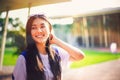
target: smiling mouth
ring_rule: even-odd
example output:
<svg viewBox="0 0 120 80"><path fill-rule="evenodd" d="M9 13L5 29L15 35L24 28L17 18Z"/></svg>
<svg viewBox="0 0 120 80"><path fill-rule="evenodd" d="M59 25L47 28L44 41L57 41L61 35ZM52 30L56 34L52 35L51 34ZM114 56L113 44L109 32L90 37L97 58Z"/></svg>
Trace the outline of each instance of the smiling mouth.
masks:
<svg viewBox="0 0 120 80"><path fill-rule="evenodd" d="M38 35L34 37L41 38L45 37L44 33L43 35Z"/></svg>

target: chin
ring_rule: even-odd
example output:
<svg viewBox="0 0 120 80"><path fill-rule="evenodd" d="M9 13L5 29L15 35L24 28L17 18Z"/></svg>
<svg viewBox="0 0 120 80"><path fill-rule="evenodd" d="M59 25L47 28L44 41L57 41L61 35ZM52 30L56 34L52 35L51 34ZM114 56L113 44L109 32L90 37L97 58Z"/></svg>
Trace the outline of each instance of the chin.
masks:
<svg viewBox="0 0 120 80"><path fill-rule="evenodd" d="M35 42L42 44L40 43L46 43L47 39L42 39Z"/></svg>

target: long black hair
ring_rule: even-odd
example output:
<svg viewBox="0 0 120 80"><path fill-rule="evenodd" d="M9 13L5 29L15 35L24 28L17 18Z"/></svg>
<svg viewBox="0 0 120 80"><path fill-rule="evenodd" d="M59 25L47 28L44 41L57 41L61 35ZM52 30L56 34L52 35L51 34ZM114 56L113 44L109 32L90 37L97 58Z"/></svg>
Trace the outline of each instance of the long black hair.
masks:
<svg viewBox="0 0 120 80"><path fill-rule="evenodd" d="M45 15L35 14L37 15L34 15L30 16L27 22L26 29L26 45L27 43L26 52L26 66L27 76L27 80L47 80L45 79L44 70L42 71L39 69L36 57L39 53L34 40L32 39L31 32L32 23L36 18L40 18L48 22L50 27L50 32L52 28L52 27L50 23ZM53 80L61 80L61 72L60 61L59 57L55 52L54 56L54 59L51 54L52 54L54 53L51 53L56 51L51 51L49 41L49 37L46 42L46 46L45 49L48 54L48 58L50 66L50 68L54 76ZM42 62L41 57L39 57L40 62Z"/></svg>

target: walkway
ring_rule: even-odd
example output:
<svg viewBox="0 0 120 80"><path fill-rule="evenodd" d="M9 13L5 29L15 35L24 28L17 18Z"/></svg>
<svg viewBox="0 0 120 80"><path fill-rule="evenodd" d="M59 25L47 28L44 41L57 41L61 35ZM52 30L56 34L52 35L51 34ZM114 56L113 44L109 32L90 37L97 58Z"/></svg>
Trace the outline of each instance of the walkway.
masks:
<svg viewBox="0 0 120 80"><path fill-rule="evenodd" d="M73 69L69 70L64 73L63 80L120 80L120 58L119 60L115 60L102 63L89 66L77 69Z"/></svg>
<svg viewBox="0 0 120 80"><path fill-rule="evenodd" d="M3 66L3 70L4 71L0 72L0 80L11 80L11 73L13 72L14 66Z"/></svg>

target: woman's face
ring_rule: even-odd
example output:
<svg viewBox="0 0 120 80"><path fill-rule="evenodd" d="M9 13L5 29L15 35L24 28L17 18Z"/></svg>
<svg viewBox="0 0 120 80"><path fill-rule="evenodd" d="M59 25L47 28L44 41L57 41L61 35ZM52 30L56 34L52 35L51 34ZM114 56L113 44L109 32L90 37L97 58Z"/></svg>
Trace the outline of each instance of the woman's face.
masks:
<svg viewBox="0 0 120 80"><path fill-rule="evenodd" d="M43 19L39 18L37 18L33 21L31 29L31 35L33 39L36 43L45 43L49 36L50 32L50 26L48 22Z"/></svg>

